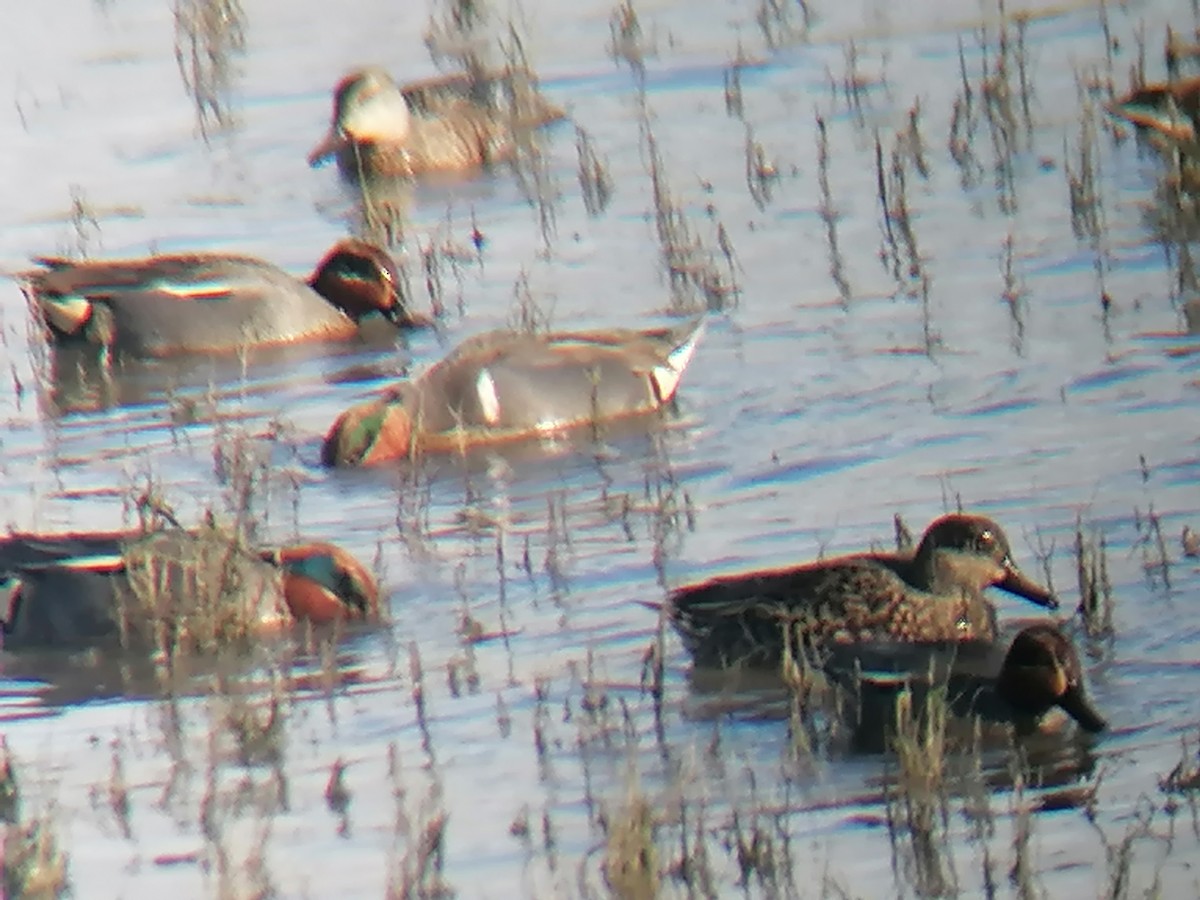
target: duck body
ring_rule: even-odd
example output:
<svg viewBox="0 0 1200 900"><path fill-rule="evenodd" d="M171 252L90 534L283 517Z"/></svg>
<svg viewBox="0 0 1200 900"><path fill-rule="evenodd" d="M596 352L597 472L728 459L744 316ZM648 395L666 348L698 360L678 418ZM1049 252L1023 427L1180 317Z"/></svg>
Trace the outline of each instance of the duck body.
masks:
<svg viewBox="0 0 1200 900"><path fill-rule="evenodd" d="M20 275L23 290L53 340L82 341L141 357L163 357L186 353L231 353L258 346L278 346L311 341L345 341L359 336L359 320L376 312L399 326L425 324L408 312L399 293L399 277L394 263L384 250L360 240L342 240L329 251L306 283L264 261L250 257L220 254L167 255L111 261L74 261L51 258L38 259L43 268Z"/></svg>
<svg viewBox="0 0 1200 900"><path fill-rule="evenodd" d="M1200 124L1200 76L1175 81L1146 84L1115 99L1107 108L1112 115L1126 120L1138 127L1167 139L1172 145L1197 147Z"/></svg>
<svg viewBox="0 0 1200 900"><path fill-rule="evenodd" d="M325 465L367 465L427 452L450 452L544 436L575 428L655 412L671 401L701 335L703 320L695 320L680 328L639 331L626 329L542 334L495 330L469 339L415 380L399 385L380 398L355 406L341 415L328 434L322 451Z"/></svg>
<svg viewBox="0 0 1200 900"><path fill-rule="evenodd" d="M995 612L982 590L993 585L1051 609L1058 605L1052 594L1025 576L1012 561L1008 541L999 525L981 516L950 514L931 523L914 554L853 554L790 567L723 576L673 591L668 602L672 622L699 667L778 666L786 651L819 663L826 646L871 641L936 641L991 640L995 633Z"/></svg>
<svg viewBox="0 0 1200 900"><path fill-rule="evenodd" d="M924 715L935 692L941 692L948 711L959 719L978 723L988 733L1022 736L1060 731L1069 717L1085 732L1100 733L1108 725L1087 694L1080 660L1074 644L1055 622L1046 620L1028 624L1027 620L1007 630L1006 639L954 642L868 643L837 645L825 659L823 669L830 679L851 696L855 710L853 726L857 746L864 749L883 749L897 722L897 703L908 693L913 711Z"/></svg>
<svg viewBox="0 0 1200 900"><path fill-rule="evenodd" d="M325 543L300 543L263 551L249 551L215 532L169 529L160 531L77 534L14 534L0 541L0 610L4 649L75 648L97 645L210 647L264 628L275 628L291 620L308 620L318 624L345 619L373 620L378 614L378 588L369 571L347 551Z"/></svg>
<svg viewBox="0 0 1200 900"><path fill-rule="evenodd" d="M381 68L370 67L348 73L335 87L333 116L329 131L308 156L313 167L335 157L342 175L356 179L378 176L409 177L438 172L464 172L514 158L526 132L565 117L561 109L542 98L531 73L523 69L464 72L430 78L400 86Z"/></svg>

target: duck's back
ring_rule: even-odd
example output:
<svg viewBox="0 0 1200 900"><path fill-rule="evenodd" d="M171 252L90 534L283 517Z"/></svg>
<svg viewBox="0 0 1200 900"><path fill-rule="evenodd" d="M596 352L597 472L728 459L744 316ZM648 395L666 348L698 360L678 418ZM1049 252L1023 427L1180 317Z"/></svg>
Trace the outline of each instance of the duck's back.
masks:
<svg viewBox="0 0 1200 900"><path fill-rule="evenodd" d="M422 378L423 405L421 412L423 427L429 431L449 431L458 426L520 431L554 429L652 411L661 405L649 376L649 368L638 364L623 345L589 341L574 343L512 333L491 333L466 343Z"/></svg>
<svg viewBox="0 0 1200 900"><path fill-rule="evenodd" d="M503 162L516 156L524 133L562 118L563 110L543 99L533 86L528 73L495 72L472 75L461 73L428 79L404 86L403 92L412 112L412 134L403 154L410 175L426 171L456 171Z"/></svg>
<svg viewBox="0 0 1200 900"><path fill-rule="evenodd" d="M413 115L433 117L460 112L465 105L489 111L498 119L504 119L526 127L537 127L562 119L565 114L561 108L545 99L536 89L534 76L524 69L475 72L461 72L427 78L405 84L401 90Z"/></svg>
<svg viewBox="0 0 1200 900"><path fill-rule="evenodd" d="M20 535L0 542L0 565L6 570L0 606L6 648L56 647L61 648L120 642L136 647L155 643L161 628L180 630L179 636L212 640L234 616L271 622L277 618L277 571L267 563L217 537L202 538L191 532L170 529L148 534L122 533L88 536L52 536Z"/></svg>
<svg viewBox="0 0 1200 900"><path fill-rule="evenodd" d="M34 647L75 647L118 638L118 626L112 615L115 582L110 572L62 565L72 560L109 558L115 561L120 557L123 535L113 533L104 535L66 536L15 535L0 541L0 566L4 593L0 597L0 615L3 619L3 646L10 650Z"/></svg>

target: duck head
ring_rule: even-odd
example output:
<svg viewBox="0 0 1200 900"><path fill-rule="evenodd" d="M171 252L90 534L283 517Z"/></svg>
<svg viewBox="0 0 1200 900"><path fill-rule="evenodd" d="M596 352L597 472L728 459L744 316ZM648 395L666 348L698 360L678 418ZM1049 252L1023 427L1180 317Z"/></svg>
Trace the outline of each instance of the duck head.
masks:
<svg viewBox="0 0 1200 900"><path fill-rule="evenodd" d="M1024 574L1013 561L1009 541L999 525L986 517L963 514L949 514L936 520L928 527L914 556L914 566L930 574L930 583L938 593L961 588L977 591L994 586L1049 609L1058 609L1059 602L1051 592Z"/></svg>
<svg viewBox="0 0 1200 900"><path fill-rule="evenodd" d="M379 590L375 579L361 562L345 550L323 541L289 545L262 552L261 557L281 570L284 600L294 618L321 624L348 619L372 621L379 617Z"/></svg>
<svg viewBox="0 0 1200 900"><path fill-rule="evenodd" d="M387 72L379 67L369 67L347 74L335 87L333 115L330 129L308 156L309 166L318 166L347 148L366 143L389 144L401 147L409 140L412 128L411 113L406 99L400 88Z"/></svg>
<svg viewBox="0 0 1200 900"><path fill-rule="evenodd" d="M413 418L412 408L415 404L415 391L408 383L397 386L381 398L356 405L341 414L328 432L322 450L322 464L329 467L372 465L409 456L413 448Z"/></svg>
<svg viewBox="0 0 1200 900"><path fill-rule="evenodd" d="M402 294L399 272L392 257L380 247L360 239L351 238L340 241L332 247L317 265L308 283L311 288L355 321L376 312L398 326L428 325L429 321L410 312Z"/></svg>
<svg viewBox="0 0 1200 900"><path fill-rule="evenodd" d="M1085 691L1082 670L1077 653L1070 639L1053 623L1048 622L1026 627L1015 636L997 678L997 693L1017 712L1037 719L1055 706L1060 707L1085 730L1094 733L1105 730L1108 725L1092 704Z"/></svg>

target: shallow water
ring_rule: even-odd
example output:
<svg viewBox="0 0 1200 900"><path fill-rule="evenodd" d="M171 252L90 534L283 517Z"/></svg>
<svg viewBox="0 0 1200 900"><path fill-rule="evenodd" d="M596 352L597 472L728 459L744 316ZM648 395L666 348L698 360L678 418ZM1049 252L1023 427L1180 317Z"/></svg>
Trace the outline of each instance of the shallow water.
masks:
<svg viewBox="0 0 1200 900"><path fill-rule="evenodd" d="M53 401L37 389L40 353L16 285L8 283L0 321L13 389L1 391L7 520L16 529L117 528L129 493L153 477L184 519L227 497L221 454L240 440L272 467L260 504L263 538L331 538L378 565L390 600L391 627L345 640L332 689L319 656L293 661L280 764L242 766L225 741L209 744L228 703L197 674L198 697L159 701L153 675L103 660L0 657L5 732L33 810L52 809L78 896L218 895L223 866L246 895L260 878L284 896L380 895L429 821L446 812L443 879L461 897L603 893L603 833L635 784L661 816L660 853L678 852L678 807L702 818L719 894L740 890L732 821L762 826L792 865L779 882L796 894L890 895L898 890L880 797L881 757L798 754L775 697L701 690L676 639L668 634L662 716L638 683L658 622L648 608L671 586L742 567L774 565L890 541L894 512L916 529L956 503L997 516L1031 574L1041 545L1065 608L1076 603L1075 520L1106 540L1117 635L1086 658L1096 703L1114 726L1075 765L1100 776L1095 828L1079 810L1035 815L1030 857L1038 884L1098 894L1108 882L1106 851L1137 826L1200 718L1198 568L1179 548L1181 527L1200 524L1196 338L1181 336L1177 263L1147 226L1159 160L1101 127L1094 149L1102 228L1095 240L1073 232L1066 169L1079 170L1081 102L1076 83L1106 69L1101 11L1087 5L1024 3L1034 130L1022 133L1007 186L997 180L995 147L983 122L971 142L979 168L956 166L947 148L962 51L972 81L996 54L992 7L812 2L810 26L769 47L751 2L638 3L646 42L645 92L670 194L725 275L718 223L736 252L737 306L712 317L671 421L649 433L611 433L604 443L429 464L419 473L322 471L319 440L337 412L466 336L509 320L519 280L558 327L662 322L671 298L660 256L633 72L609 57L609 5L525 2L526 48L548 92L592 138L615 183L608 209L590 218L581 197L571 125L555 126L544 141L556 225L547 237L510 172L417 187L408 198L414 294L427 304L416 246L469 241L473 221L487 238L481 260L446 271L444 328L391 347L233 361L133 366L109 386L66 374ZM313 3L246 3L245 52L232 58L231 127L202 136L176 65L171 6L156 0L62 0L52 22L38 4L5 4L0 24L18 39L0 61L13 101L3 111L10 184L0 266L18 272L31 256L83 249L95 256L200 247L254 253L302 274L358 218L353 191L303 160L328 124L330 87L350 66L379 61L405 80L433 72L422 41L426 12L415 4L359 2L337 17ZM877 134L888 154L916 101L929 176L907 171L919 273L887 262L874 163ZM1134 846L1131 888L1196 893L1197 830L1158 811ZM1107 10L1120 87L1144 27L1152 77L1170 3ZM981 888L980 847L959 815L950 825L954 875L965 893ZM834 277L818 178L817 113L826 121L840 268ZM1013 795L997 792L991 864L1002 890L1012 863ZM779 172L757 204L746 179L748 132ZM744 122L727 114L723 77L741 47ZM337 759L351 797L343 824L323 796ZM127 831L109 800L117 759L129 794ZM271 678L248 664L241 674L253 702L263 703ZM1147 516L1156 513L1171 561L1164 577ZM495 638L467 645L458 632L467 614ZM1005 300L1005 242L1019 299ZM839 86L851 74L865 86L853 105ZM83 198L93 218L70 220L73 197ZM1029 608L998 596L1002 614L1029 615Z"/></svg>

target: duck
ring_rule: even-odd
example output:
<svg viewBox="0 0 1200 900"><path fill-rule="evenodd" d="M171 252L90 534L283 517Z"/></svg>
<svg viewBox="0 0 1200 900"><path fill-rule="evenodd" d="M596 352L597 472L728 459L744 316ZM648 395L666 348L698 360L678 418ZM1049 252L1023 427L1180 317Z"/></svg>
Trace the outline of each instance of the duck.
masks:
<svg viewBox="0 0 1200 900"><path fill-rule="evenodd" d="M673 590L667 599L666 612L697 666L715 668L742 666L776 668L788 654L818 663L826 645L888 639L895 641L934 641L991 640L995 633L995 611L982 592L994 586L1048 609L1059 607L1054 594L1024 574L1014 562L1007 537L997 522L978 514L951 513L930 523L914 553L858 553L787 567L724 575Z"/></svg>
<svg viewBox="0 0 1200 900"><path fill-rule="evenodd" d="M1130 122L1139 128L1165 138L1169 144L1179 148L1200 146L1197 130L1200 126L1200 76L1172 81L1144 84L1113 100L1107 107L1109 113Z"/></svg>
<svg viewBox="0 0 1200 900"><path fill-rule="evenodd" d="M464 452L471 448L546 437L585 426L654 413L672 401L705 327L702 317L675 327L642 330L624 329L546 333L496 329L468 339L415 379L395 385L381 396L344 410L328 431L322 450L322 464L331 467L368 466L426 453Z"/></svg>
<svg viewBox="0 0 1200 900"><path fill-rule="evenodd" d="M519 149L522 130L530 130L564 118L565 112L539 95L533 75L527 69L475 70L424 79L401 86L381 67L373 66L352 71L340 80L334 90L331 128L308 155L309 166L320 166L333 157L343 175L352 179L379 177L411 177L440 172L464 172L511 159Z"/></svg>
<svg viewBox="0 0 1200 900"><path fill-rule="evenodd" d="M253 257L212 253L176 254L114 260L72 260L48 257L34 259L42 267L16 276L26 298L54 342L83 342L100 347L106 355L116 351L146 358L163 358L186 353L232 354L250 347L280 346L313 341L344 341L358 338L360 321L376 313L401 328L428 326L428 319L407 309L397 268L387 251L369 242L351 238L340 240L325 254L308 280L303 282L267 262Z"/></svg>
<svg viewBox="0 0 1200 900"><path fill-rule="evenodd" d="M226 640L301 621L321 625L354 620L368 622L379 619L379 586L369 570L348 551L324 541L300 541L252 551L213 527L194 530L164 528L145 531L70 533L14 533L0 540L0 638L5 651L56 648L75 649L107 644L211 647Z"/></svg>
<svg viewBox="0 0 1200 900"><path fill-rule="evenodd" d="M1006 626L1007 639L930 643L873 642L838 645L823 661L823 671L838 688L850 696L855 743L861 749L882 749L897 724L898 701L907 692L911 710L921 715L934 691L943 691L947 709L956 719L979 723L983 736L1050 734L1063 732L1071 720L1084 733L1097 734L1107 730L1108 723L1089 698L1076 646L1056 621L1048 620L1019 620Z"/></svg>

